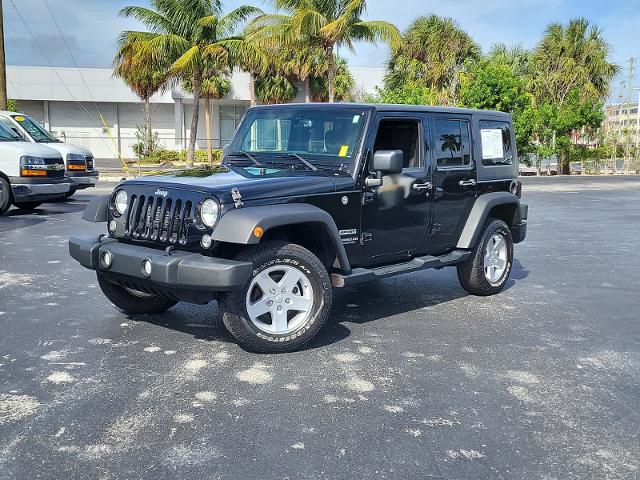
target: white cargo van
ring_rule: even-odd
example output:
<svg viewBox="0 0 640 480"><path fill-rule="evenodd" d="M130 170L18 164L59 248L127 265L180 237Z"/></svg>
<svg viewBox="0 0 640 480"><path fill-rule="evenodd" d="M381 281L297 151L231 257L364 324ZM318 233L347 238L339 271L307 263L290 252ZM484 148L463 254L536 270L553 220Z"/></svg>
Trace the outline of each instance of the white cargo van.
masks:
<svg viewBox="0 0 640 480"><path fill-rule="evenodd" d="M24 140L45 145L59 152L63 157L66 167L66 174L71 182L71 189L65 196L70 197L78 190L95 186L98 179L98 172L95 168L93 155L89 150L81 146L64 143L57 139L49 132L34 118L22 113L0 111L0 122L20 135Z"/></svg>
<svg viewBox="0 0 640 480"><path fill-rule="evenodd" d="M65 174L65 166L63 158L59 152L47 146L24 141L22 137L0 123L0 216L8 210L12 204L21 209L31 210L36 208L45 201L62 198L68 193L71 187L70 180Z"/></svg>

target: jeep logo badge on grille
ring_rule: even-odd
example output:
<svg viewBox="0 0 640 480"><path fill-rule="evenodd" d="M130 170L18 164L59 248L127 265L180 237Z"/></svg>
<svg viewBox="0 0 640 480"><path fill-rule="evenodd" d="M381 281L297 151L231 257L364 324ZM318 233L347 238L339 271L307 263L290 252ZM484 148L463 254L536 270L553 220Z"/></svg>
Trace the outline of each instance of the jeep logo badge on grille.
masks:
<svg viewBox="0 0 640 480"><path fill-rule="evenodd" d="M158 189L155 193L156 196L162 196L163 198L167 196L168 194L168 192L167 191Z"/></svg>

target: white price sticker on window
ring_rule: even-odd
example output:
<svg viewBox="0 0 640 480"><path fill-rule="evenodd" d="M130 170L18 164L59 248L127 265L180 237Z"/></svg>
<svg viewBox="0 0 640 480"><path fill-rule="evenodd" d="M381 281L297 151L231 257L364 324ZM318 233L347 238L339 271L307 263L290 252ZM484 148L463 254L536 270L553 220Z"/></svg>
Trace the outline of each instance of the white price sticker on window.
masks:
<svg viewBox="0 0 640 480"><path fill-rule="evenodd" d="M504 158L503 139L501 129L481 129L482 155L482 159L497 159Z"/></svg>

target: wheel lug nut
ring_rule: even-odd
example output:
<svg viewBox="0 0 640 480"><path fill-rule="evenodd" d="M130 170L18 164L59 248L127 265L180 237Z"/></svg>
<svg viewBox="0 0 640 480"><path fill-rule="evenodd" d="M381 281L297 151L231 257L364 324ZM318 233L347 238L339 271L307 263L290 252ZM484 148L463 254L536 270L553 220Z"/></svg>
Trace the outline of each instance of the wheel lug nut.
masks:
<svg viewBox="0 0 640 480"><path fill-rule="evenodd" d="M272 300L268 300L270 301L267 301L267 305L270 306L272 306L274 302Z"/></svg>
<svg viewBox="0 0 640 480"><path fill-rule="evenodd" d="M287 291L286 288L283 288L282 291L283 294L286 294Z"/></svg>
<svg viewBox="0 0 640 480"><path fill-rule="evenodd" d="M270 291L270 293L274 295L276 294L276 290L275 288L271 288Z"/></svg>
<svg viewBox="0 0 640 480"><path fill-rule="evenodd" d="M285 301L285 303L289 304L291 303L291 299L290 298L286 298Z"/></svg>
<svg viewBox="0 0 640 480"><path fill-rule="evenodd" d="M280 304L277 308L278 311L282 311L283 308Z"/></svg>

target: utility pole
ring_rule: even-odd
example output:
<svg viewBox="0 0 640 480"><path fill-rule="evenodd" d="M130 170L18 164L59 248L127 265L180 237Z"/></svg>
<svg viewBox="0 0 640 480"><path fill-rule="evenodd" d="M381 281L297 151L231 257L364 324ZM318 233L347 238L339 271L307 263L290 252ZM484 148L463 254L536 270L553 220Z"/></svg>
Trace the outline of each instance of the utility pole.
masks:
<svg viewBox="0 0 640 480"><path fill-rule="evenodd" d="M6 75L5 50L4 39L4 32L3 13L2 0L0 0L0 110L6 110L7 106L7 98Z"/></svg>

